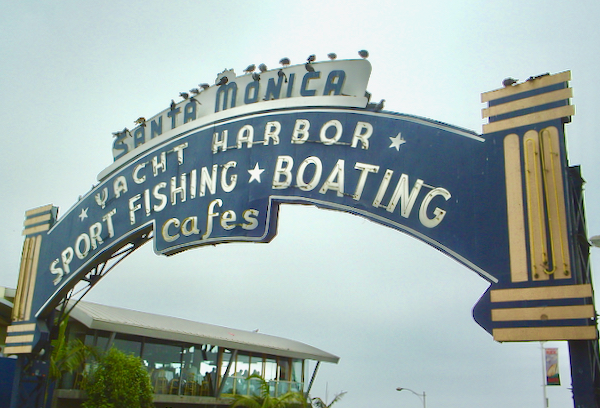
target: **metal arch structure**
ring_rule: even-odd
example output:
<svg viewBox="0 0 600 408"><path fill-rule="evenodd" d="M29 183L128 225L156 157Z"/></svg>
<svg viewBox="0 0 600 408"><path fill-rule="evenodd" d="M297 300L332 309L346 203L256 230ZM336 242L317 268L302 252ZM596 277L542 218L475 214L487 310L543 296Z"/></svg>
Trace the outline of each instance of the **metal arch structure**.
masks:
<svg viewBox="0 0 600 408"><path fill-rule="evenodd" d="M88 271L82 273L79 281L54 297L52 302L53 310L38 320L40 337L35 347L28 353L20 353L17 362L11 400L11 407L42 407L45 401L50 404L53 389L48 377L49 373L50 357L52 350L51 341L56 338L60 324L70 313L75 306L94 286L103 277L107 274L123 260L152 239L152 230L147 229L121 242L122 246L116 246L113 253L107 253L88 266ZM24 253L28 250L25 246Z"/></svg>
<svg viewBox="0 0 600 408"><path fill-rule="evenodd" d="M261 73L259 82L254 75L236 76L232 69L221 73L212 87L171 106L148 120L141 118L136 129L116 133L113 148L115 162L100 173L99 183L58 220L58 209L50 205L26 212L24 248L12 323L8 331L6 352L19 354L20 370L16 388L32 377L43 381L44 361L48 356L57 306L67 298L82 296L123 258L151 239L157 254L172 255L198 246L232 242L268 242L276 236L278 206L282 203L300 203L355 214L422 240L479 274L491 284L472 312L476 321L498 341L569 340L575 405L579 407L600 407L597 394L599 374L596 317L590 272L579 170L569 167L563 128L575 111L570 103L569 72L532 78L523 83L482 94L483 116L489 119L482 134L436 121L382 110L381 104L370 104L366 87L372 66L365 60L346 60L295 66ZM83 286L76 296L73 288Z"/></svg>

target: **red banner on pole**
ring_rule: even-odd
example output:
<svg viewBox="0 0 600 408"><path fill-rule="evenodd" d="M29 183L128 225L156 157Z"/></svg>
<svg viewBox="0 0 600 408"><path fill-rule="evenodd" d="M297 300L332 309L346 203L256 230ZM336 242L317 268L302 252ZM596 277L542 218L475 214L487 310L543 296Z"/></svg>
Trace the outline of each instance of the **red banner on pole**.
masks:
<svg viewBox="0 0 600 408"><path fill-rule="evenodd" d="M558 364L558 348L545 348L546 378L546 385L560 385L559 369Z"/></svg>

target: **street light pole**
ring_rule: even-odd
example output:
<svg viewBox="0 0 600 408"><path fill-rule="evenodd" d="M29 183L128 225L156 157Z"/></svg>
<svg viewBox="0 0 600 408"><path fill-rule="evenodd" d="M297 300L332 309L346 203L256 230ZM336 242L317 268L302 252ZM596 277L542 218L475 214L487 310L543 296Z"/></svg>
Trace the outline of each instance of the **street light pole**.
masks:
<svg viewBox="0 0 600 408"><path fill-rule="evenodd" d="M427 408L426 405L426 394L424 390L422 394L420 394L412 390L407 388L397 387L396 390L399 391L405 390L409 391L421 399L423 403L423 408Z"/></svg>

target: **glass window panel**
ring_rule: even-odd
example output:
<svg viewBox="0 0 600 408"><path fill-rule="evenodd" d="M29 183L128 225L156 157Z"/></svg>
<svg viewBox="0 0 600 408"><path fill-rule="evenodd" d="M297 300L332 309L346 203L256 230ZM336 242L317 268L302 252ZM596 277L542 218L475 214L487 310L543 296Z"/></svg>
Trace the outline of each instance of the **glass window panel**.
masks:
<svg viewBox="0 0 600 408"><path fill-rule="evenodd" d="M128 339L122 338L117 337L113 342L113 347L117 348L118 350L122 351L127 354L131 354L137 357L141 356L141 342Z"/></svg>
<svg viewBox="0 0 600 408"><path fill-rule="evenodd" d="M216 372L217 362L218 357L217 350L217 346L204 345L201 351L202 355L202 360L200 366L200 372L204 377L207 373Z"/></svg>
<svg viewBox="0 0 600 408"><path fill-rule="evenodd" d="M144 352L143 359L147 365L150 372L151 380L156 393L163 394L169 393L171 385L173 385L173 380L178 380L181 370L181 361L182 347L168 344L151 343L147 342L144 347Z"/></svg>
<svg viewBox="0 0 600 408"><path fill-rule="evenodd" d="M195 381L199 370L198 366L193 364L195 346L185 347L183 349L182 359L183 365L182 369L183 377L184 381Z"/></svg>
<svg viewBox="0 0 600 408"><path fill-rule="evenodd" d="M92 334L88 334L85 336L85 340L84 342L86 346L94 346L94 335Z"/></svg>
<svg viewBox="0 0 600 408"><path fill-rule="evenodd" d="M238 378L247 378L249 374L250 358L250 356L239 353L238 352L236 366L236 371L235 376Z"/></svg>
<svg viewBox="0 0 600 408"><path fill-rule="evenodd" d="M235 393L245 395L248 393L248 387L247 378L249 374L250 356L243 354L238 354L237 357L235 379Z"/></svg>
<svg viewBox="0 0 600 408"><path fill-rule="evenodd" d="M277 367L276 360L271 358L267 358L265 362L265 369L264 376L263 378L267 381L276 379L277 369Z"/></svg>
<svg viewBox="0 0 600 408"><path fill-rule="evenodd" d="M231 367L229 368L229 372L228 377L224 380L224 384L222 390L222 394L234 394L235 378L234 380L235 368L235 360L232 361L232 354L228 350L224 350L222 354L221 378L224 378L226 372L231 360Z"/></svg>
<svg viewBox="0 0 600 408"><path fill-rule="evenodd" d="M95 340L96 342L95 344L97 348L101 351L106 351L107 349L108 344L109 340L109 335L106 333L102 333L98 332Z"/></svg>
<svg viewBox="0 0 600 408"><path fill-rule="evenodd" d="M229 365L231 361L231 367L229 369L228 377L225 381L223 386L222 393L227 394L234 394L234 384L235 382L233 377L235 373L235 360L232 361L232 355L230 351L224 350L222 354L222 361L221 365L220 378L223 379Z"/></svg>
<svg viewBox="0 0 600 408"><path fill-rule="evenodd" d="M212 395L213 395L215 389L217 369L218 355L218 347L209 345L203 345L200 350L202 356L200 366L200 373L203 379L203 383L206 391L202 391Z"/></svg>
<svg viewBox="0 0 600 408"><path fill-rule="evenodd" d="M250 374L253 375L258 375L262 377L263 363L263 357L261 356L253 356L251 357L250 368Z"/></svg>
<svg viewBox="0 0 600 408"><path fill-rule="evenodd" d="M251 379L247 380L248 384L248 393L253 396L260 396L261 394L261 380L257 378L249 378Z"/></svg>
<svg viewBox="0 0 600 408"><path fill-rule="evenodd" d="M290 383L286 381L279 381L277 384L277 396L283 395L284 394L290 390Z"/></svg>
<svg viewBox="0 0 600 408"><path fill-rule="evenodd" d="M303 382L303 360L299 359L293 359L292 362L292 367L291 380L297 382Z"/></svg>
<svg viewBox="0 0 600 408"><path fill-rule="evenodd" d="M290 363L289 359L285 358L279 358L278 361L278 379L281 380L289 380L290 378Z"/></svg>

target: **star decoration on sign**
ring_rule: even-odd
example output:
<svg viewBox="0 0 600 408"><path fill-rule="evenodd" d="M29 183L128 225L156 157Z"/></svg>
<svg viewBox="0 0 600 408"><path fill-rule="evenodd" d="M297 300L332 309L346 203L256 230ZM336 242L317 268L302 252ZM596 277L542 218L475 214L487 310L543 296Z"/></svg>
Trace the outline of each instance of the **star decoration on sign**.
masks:
<svg viewBox="0 0 600 408"><path fill-rule="evenodd" d="M396 148L397 151L399 151L400 146L405 143L406 143L406 140L404 140L400 132L396 137L389 137L390 141L391 139L391 146L390 144L389 148Z"/></svg>
<svg viewBox="0 0 600 408"><path fill-rule="evenodd" d="M78 216L83 223L83 220L89 216L87 214L88 208L83 209L82 207L81 212L82 213Z"/></svg>
<svg viewBox="0 0 600 408"><path fill-rule="evenodd" d="M257 162L255 166L252 170L248 170L249 174L250 172L250 176L249 183L250 183L255 180L259 183L261 183L261 175L264 171L264 169L260 169L258 162Z"/></svg>

